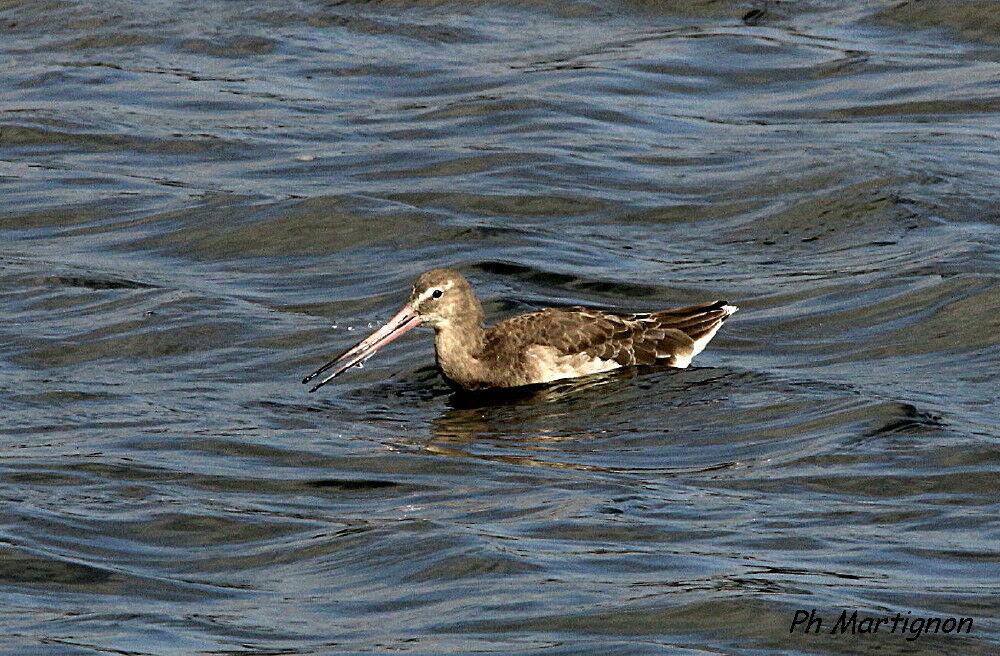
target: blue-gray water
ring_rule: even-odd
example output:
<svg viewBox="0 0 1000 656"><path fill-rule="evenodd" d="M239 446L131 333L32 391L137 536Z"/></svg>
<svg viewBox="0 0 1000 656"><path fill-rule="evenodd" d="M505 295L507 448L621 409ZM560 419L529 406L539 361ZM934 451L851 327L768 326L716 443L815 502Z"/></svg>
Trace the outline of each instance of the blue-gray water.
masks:
<svg viewBox="0 0 1000 656"><path fill-rule="evenodd" d="M1000 22L994 1L746 3L662 0L291 2L6 0L0 14L0 652L25 656L253 654L944 654L995 655L1000 644L1000 405L996 380L1000 355ZM630 371L491 403L453 398L434 369L430 335L414 332L312 396L298 380L399 308L416 273L450 265L470 276L492 319L539 307L574 303L639 311L726 297L742 307L692 369ZM831 635L826 631L844 608L872 616L973 617L974 630L960 635ZM797 609L815 609L826 621L822 635L788 633Z"/></svg>

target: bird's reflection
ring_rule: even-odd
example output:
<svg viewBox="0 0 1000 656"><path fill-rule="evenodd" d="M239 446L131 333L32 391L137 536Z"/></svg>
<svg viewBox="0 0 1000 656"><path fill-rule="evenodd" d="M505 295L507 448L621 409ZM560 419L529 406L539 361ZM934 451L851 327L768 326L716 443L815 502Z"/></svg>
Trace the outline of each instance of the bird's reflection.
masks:
<svg viewBox="0 0 1000 656"><path fill-rule="evenodd" d="M656 389L656 406L684 405L691 402L691 389L703 388L705 393L696 395L706 402L714 401L727 371L710 368L666 371L654 368L626 368L614 372L550 384L483 393L454 392L447 399L447 407L431 423L431 439L406 439L410 446L437 456L483 459L517 465L609 473L637 473L655 471L658 476L672 476L728 468L736 463L714 463L701 468L666 467L659 463L654 466L626 467L581 462L592 449L579 447L581 443L621 437L634 429L631 419L639 410L636 406L647 406L643 413L649 413L649 389Z"/></svg>

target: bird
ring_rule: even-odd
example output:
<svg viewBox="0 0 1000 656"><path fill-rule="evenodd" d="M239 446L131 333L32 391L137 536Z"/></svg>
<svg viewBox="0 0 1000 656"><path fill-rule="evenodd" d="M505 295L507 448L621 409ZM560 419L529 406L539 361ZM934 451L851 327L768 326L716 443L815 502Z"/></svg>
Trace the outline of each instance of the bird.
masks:
<svg viewBox="0 0 1000 656"><path fill-rule="evenodd" d="M468 280L457 270L443 268L426 271L416 279L407 303L382 327L303 379L305 385L326 372L330 372L310 389L312 393L352 367L363 363L382 347L422 324L434 329L436 364L448 384L460 390L474 391L535 385L638 365L662 365L684 369L702 351L724 323L739 308L721 300L652 312L631 313L607 311L579 306L541 309L500 321L484 330L484 311Z"/></svg>

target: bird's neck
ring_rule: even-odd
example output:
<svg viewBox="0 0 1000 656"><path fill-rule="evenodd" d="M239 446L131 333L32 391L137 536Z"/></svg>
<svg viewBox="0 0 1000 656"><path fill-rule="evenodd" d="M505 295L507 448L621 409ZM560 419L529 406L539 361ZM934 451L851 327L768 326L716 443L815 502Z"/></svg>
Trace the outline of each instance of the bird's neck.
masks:
<svg viewBox="0 0 1000 656"><path fill-rule="evenodd" d="M483 380L487 373L485 364L480 358L484 349L484 331L479 317L472 316L462 320L453 320L435 327L435 349L438 366L448 379L467 386Z"/></svg>

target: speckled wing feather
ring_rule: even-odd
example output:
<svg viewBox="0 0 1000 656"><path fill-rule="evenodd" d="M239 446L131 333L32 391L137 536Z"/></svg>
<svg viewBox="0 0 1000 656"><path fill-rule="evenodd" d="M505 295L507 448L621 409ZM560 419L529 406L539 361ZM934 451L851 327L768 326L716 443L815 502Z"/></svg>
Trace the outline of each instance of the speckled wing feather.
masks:
<svg viewBox="0 0 1000 656"><path fill-rule="evenodd" d="M514 343L522 347L534 345L551 347L566 355L585 353L591 357L614 361L623 366L663 363L685 366L698 350L696 342L715 332L731 311L724 300L651 313L621 314L580 307L547 309L518 316L499 323L487 332L487 349L503 340L508 348Z"/></svg>

